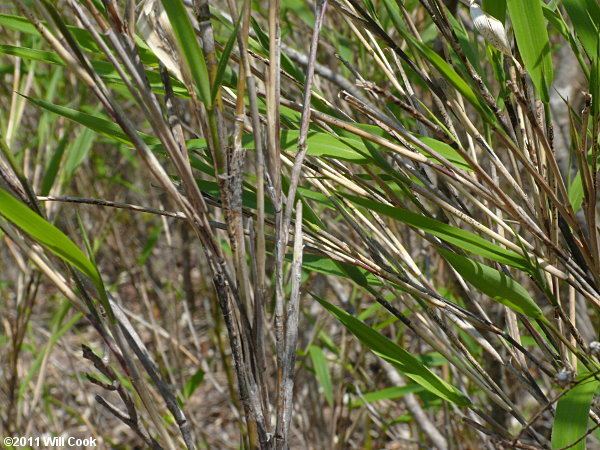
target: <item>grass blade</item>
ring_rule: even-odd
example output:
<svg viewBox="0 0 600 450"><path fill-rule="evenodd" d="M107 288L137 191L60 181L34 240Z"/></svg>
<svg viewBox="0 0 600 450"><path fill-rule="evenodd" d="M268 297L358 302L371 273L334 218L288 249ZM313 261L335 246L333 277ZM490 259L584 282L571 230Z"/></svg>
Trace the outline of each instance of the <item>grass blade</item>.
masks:
<svg viewBox="0 0 600 450"><path fill-rule="evenodd" d="M210 79L203 51L198 41L191 21L185 6L181 0L161 0L167 14L180 48L182 54L186 61L192 78L196 85L202 101L208 109L212 109L212 100Z"/></svg>
<svg viewBox="0 0 600 450"><path fill-rule="evenodd" d="M316 377L323 390L324 395L329 405L333 407L333 388L329 370L323 350L319 347L312 345L309 348L309 352L315 372Z"/></svg>
<svg viewBox="0 0 600 450"><path fill-rule="evenodd" d="M411 384L404 386L397 386L386 388L376 391L363 394L361 398L358 398L351 403L351 407L358 407L368 403L372 403L384 400L395 400L401 398L410 393L417 393L423 391L423 387L417 384Z"/></svg>
<svg viewBox="0 0 600 450"><path fill-rule="evenodd" d="M498 246L469 231L454 227L430 218L412 212L408 210L387 205L365 198L344 194L344 196L354 203L397 220L417 229L419 229L439 238L448 243L459 247L468 252L520 269L529 269L529 264L525 258L514 252Z"/></svg>
<svg viewBox="0 0 600 450"><path fill-rule="evenodd" d="M92 280L107 312L111 312L101 276L97 268L73 241L68 238L62 231L44 219L4 190L0 188L0 214L10 222L15 225L37 242L60 258L86 275Z"/></svg>
<svg viewBox="0 0 600 450"><path fill-rule="evenodd" d="M182 390L182 395L185 400L189 399L200 385L204 379L205 373L201 368L197 368L199 369L187 380Z"/></svg>
<svg viewBox="0 0 600 450"><path fill-rule="evenodd" d="M571 20L575 32L578 38L590 59L594 60L596 58L598 46L598 35L600 32L600 7L596 0L563 0L563 4Z"/></svg>
<svg viewBox="0 0 600 450"><path fill-rule="evenodd" d="M215 78L211 91L211 98L213 102L216 98L219 90L222 84L223 79L229 62L230 55L236 40L242 17L241 14L235 26L235 27L224 48L219 61L216 73Z"/></svg>
<svg viewBox="0 0 600 450"><path fill-rule="evenodd" d="M346 312L322 299L314 296L319 303L332 314L353 334L364 344L370 348L376 355L392 364L406 376L430 392L450 402L460 406L466 406L470 404L470 400L455 387L444 381L422 364L420 360L362 322Z"/></svg>
<svg viewBox="0 0 600 450"><path fill-rule="evenodd" d="M442 255L466 281L485 294L515 311L535 319L545 320L542 312L526 290L517 282L508 276L490 267L470 259L444 249L438 249Z"/></svg>
<svg viewBox="0 0 600 450"><path fill-rule="evenodd" d="M506 0L518 47L526 69L543 101L549 102L549 93L553 78L553 68L551 54L551 49L542 7L542 2L538 0Z"/></svg>
<svg viewBox="0 0 600 450"><path fill-rule="evenodd" d="M562 449L567 447L571 450L585 450L586 446L585 439L580 440L588 431L589 412L594 397L596 393L600 392L600 381L591 376L576 385L557 402L555 417L552 432L552 449Z"/></svg>

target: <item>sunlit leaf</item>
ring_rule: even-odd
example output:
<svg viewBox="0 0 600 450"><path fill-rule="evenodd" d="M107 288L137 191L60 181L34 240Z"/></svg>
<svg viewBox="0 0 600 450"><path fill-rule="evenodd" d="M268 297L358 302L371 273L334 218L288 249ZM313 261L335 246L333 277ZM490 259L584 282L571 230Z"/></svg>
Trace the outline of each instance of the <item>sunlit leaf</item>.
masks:
<svg viewBox="0 0 600 450"><path fill-rule="evenodd" d="M109 309L103 282L99 272L97 268L80 249L77 245L66 236L63 232L30 209L30 208L15 198L6 191L0 188L0 214L6 219L18 227L38 243L72 266L86 275L93 281L104 304L105 308Z"/></svg>
<svg viewBox="0 0 600 450"><path fill-rule="evenodd" d="M510 308L514 311L535 319L544 319L543 313L523 286L509 276L495 269L473 260L444 249L437 249L441 254L467 282L491 298L501 303Z"/></svg>
<svg viewBox="0 0 600 450"><path fill-rule="evenodd" d="M544 17L541 0L506 0L517 43L524 65L543 101L549 101L549 94L553 79L553 68L550 43L547 31L547 27Z"/></svg>

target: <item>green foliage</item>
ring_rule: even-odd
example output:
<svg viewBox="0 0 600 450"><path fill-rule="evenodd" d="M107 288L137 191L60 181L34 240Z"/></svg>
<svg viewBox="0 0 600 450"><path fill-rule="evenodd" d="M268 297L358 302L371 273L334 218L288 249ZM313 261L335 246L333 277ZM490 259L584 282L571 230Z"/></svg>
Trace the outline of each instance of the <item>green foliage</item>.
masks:
<svg viewBox="0 0 600 450"><path fill-rule="evenodd" d="M329 406L333 406L333 390L331 378L328 366L327 360L322 349L312 344L309 348L309 352L315 372L315 375L322 389Z"/></svg>
<svg viewBox="0 0 600 450"><path fill-rule="evenodd" d="M354 401L352 405L355 407L361 406L367 403L371 403L386 400L396 400L401 398L410 393L418 393L424 391L424 388L418 384L414 383L405 386L385 388L377 391L365 393Z"/></svg>
<svg viewBox="0 0 600 450"><path fill-rule="evenodd" d="M431 218L418 214L402 208L386 205L361 197L350 195L344 195L351 201L368 209L385 215L393 218L419 230L424 231L450 244L454 245L474 254L488 258L497 262L521 269L527 269L529 265L526 259L513 251L507 250L492 243L471 232L455 227L449 225Z"/></svg>
<svg viewBox="0 0 600 450"><path fill-rule="evenodd" d="M116 123L98 116L51 103L44 100L31 98L27 97L27 99L36 105L47 110L76 122L108 138L125 144L132 145L131 140L127 137ZM142 135L142 138L146 137L150 142L157 142L156 138Z"/></svg>
<svg viewBox="0 0 600 450"><path fill-rule="evenodd" d="M542 100L548 103L553 77L553 70L551 46L543 13L541 0L506 0L519 51L525 66Z"/></svg>
<svg viewBox="0 0 600 450"><path fill-rule="evenodd" d="M221 55L218 65L214 81L211 90L211 99L213 103L216 98L223 81L226 70L229 64L229 59L238 35L238 33L242 17L240 16L229 38Z"/></svg>
<svg viewBox="0 0 600 450"><path fill-rule="evenodd" d="M573 24L573 28L587 55L592 61L596 61L598 52L598 36L600 32L599 26L600 24L600 7L596 1L592 0L563 0L563 4Z"/></svg>
<svg viewBox="0 0 600 450"><path fill-rule="evenodd" d="M204 379L205 373L200 367L187 381L184 386L182 392L183 397L185 400L189 399L201 384Z"/></svg>
<svg viewBox="0 0 600 450"><path fill-rule="evenodd" d="M185 58L189 71L199 93L201 100L209 110L212 108L213 102L211 92L211 84L204 54L198 40L184 4L181 0L161 0L164 7L167 13L174 33L176 37L181 51Z"/></svg>
<svg viewBox="0 0 600 450"><path fill-rule="evenodd" d="M593 400L596 395L600 394L600 381L594 375L584 372L582 372L576 385L570 388L559 400L556 406L555 418L552 431L552 449L557 450L567 448L575 450L586 450L586 441L584 437L588 431L588 427L590 408Z"/></svg>
<svg viewBox="0 0 600 450"><path fill-rule="evenodd" d="M499 20L504 24L506 17L506 0L483 0L483 9L488 13Z"/></svg>
<svg viewBox="0 0 600 450"><path fill-rule="evenodd" d="M423 365L417 358L351 315L322 299L315 297L323 307L336 317L341 323L365 345L369 347L376 355L393 365L403 374L427 390L444 399L459 406L467 406L471 403L469 399L455 387L440 378Z"/></svg>
<svg viewBox="0 0 600 450"><path fill-rule="evenodd" d="M552 382L559 361L583 360L591 371L597 363L571 331L585 323L597 324L598 266L594 197L588 181L596 178L600 103L600 8L596 0L481 0L484 10L506 25L509 41L516 40L514 59L489 50L469 23L467 2L458 2L458 14L435 9L444 2L350 0L349 5L329 1L318 45L305 159L296 196L303 204L303 254L300 293L309 287L328 296L333 290L344 309L317 297L329 315L300 295L300 340L308 351L289 379L310 379L323 395L314 404L323 409L305 424L339 432L338 405L347 405L359 447L383 448L396 423L414 421L409 414L396 418L397 403L413 392L430 419L439 424L444 401L477 413L480 427L512 440L520 431L510 424L530 420L558 390ZM184 80L171 80L176 98L166 98L157 58L138 36L128 41L129 26L115 30L116 15L99 0L86 4L86 15L94 4L109 28L98 32L111 51L110 58L81 21L58 9L54 1L23 2L74 57L68 64L27 18L0 13L0 24L7 41L0 43L0 76L7 86L0 121L4 154L17 178L4 179L16 191L24 189L27 195L101 197L201 216L186 220L122 211L116 215L106 208L53 203L47 210L49 219L77 217L87 255L64 233L6 191L0 189L0 214L35 242L92 281L108 314L112 313L95 259L102 262L136 328L144 327L159 373L179 390L176 402L194 413L205 378L227 380L234 407L238 404L237 388L243 387L239 418L241 431L240 446L256 444L249 436L260 413L244 417L248 394L271 397L257 400L266 418L276 412L275 373L279 374L281 342L258 349L260 339L273 336L279 276L283 277L283 323L287 326L291 252L280 263L275 258L281 223L273 193L278 180L283 199L291 183L291 168L298 151L309 42L317 8L298 0L281 1L280 28L275 34L264 3L243 3L251 8L250 24L225 5L209 5L215 45L202 46L201 34L183 0L159 0L165 8L182 60ZM56 343L74 329L80 315L67 320L68 304L32 303L36 324L28 324L29 305L21 300L30 265L17 263L20 273L16 321L8 338L0 337L0 348L20 349L15 337L24 336L23 351L37 351L31 334L51 316L47 345L34 359L17 389L24 401ZM557 404L551 447L584 449L589 425L590 404L600 385L584 372ZM143 400L149 373L134 379L119 358L110 360L119 381L130 393L151 438L168 438L181 420ZM554 72L561 69L564 45L576 56L584 91L592 96L591 108L582 110L578 95L557 106L552 100ZM159 185L133 147L134 136L121 128L118 114L95 96L106 88L162 166L172 186ZM186 304L184 309L196 347L205 355L205 344L219 350L221 367L210 355L200 367L189 367L187 333L174 318L190 298L203 298L202 306ZM270 104L269 46L270 37L281 38L281 105ZM457 435L445 436L449 448L481 445L451 407L443 416ZM382 371L364 364L366 348L407 376L407 386L387 386ZM520 445L545 446L539 419L519 434ZM229 305L216 301L211 281L220 282L214 268L223 269ZM247 40L253 73L241 77L239 40ZM567 108L569 136L553 137L561 107ZM489 319L527 349L479 327ZM246 116L241 134L235 136L234 105L243 103ZM59 402L41 380L39 392L48 412ZM554 173L554 159L571 156L572 173ZM98 91L70 69L86 59L85 65ZM253 75L259 95L251 99L245 76ZM431 436L419 428L420 445L432 446ZM492 366L513 371L514 377L498 377ZM256 155L254 138L260 134L265 154ZM180 170L189 162L196 187ZM95 224L93 246L85 231L90 220ZM110 33L130 48L114 50ZM265 112L279 109L281 128ZM240 154L244 158L239 179L233 162ZM2 279L0 285L3 295L16 282ZM214 245L221 246L225 261L214 259ZM173 163L174 151L184 151L183 164ZM46 281L30 285L46 294ZM271 164L281 156L281 170L274 172ZM83 423L77 410L65 415ZM218 314L225 305L232 308L230 316ZM348 346L355 335L364 347ZM149 100L162 109L149 114ZM132 67L122 61L137 53ZM517 313L515 325L504 306ZM527 362L513 365L516 353ZM150 385L149 393L166 392ZM561 176L569 189L563 196ZM194 234L180 231L192 225Z"/></svg>
<svg viewBox="0 0 600 450"><path fill-rule="evenodd" d="M545 319L541 310L526 290L517 282L508 275L490 267L473 260L444 249L438 249L445 258L463 278L479 290L495 300L507 306L516 312L523 314L534 319L546 320Z"/></svg>
<svg viewBox="0 0 600 450"><path fill-rule="evenodd" d="M0 214L6 219L21 229L37 242L49 250L57 256L83 273L93 281L104 307L109 314L111 310L101 276L97 268L79 248L61 231L4 190L0 188Z"/></svg>

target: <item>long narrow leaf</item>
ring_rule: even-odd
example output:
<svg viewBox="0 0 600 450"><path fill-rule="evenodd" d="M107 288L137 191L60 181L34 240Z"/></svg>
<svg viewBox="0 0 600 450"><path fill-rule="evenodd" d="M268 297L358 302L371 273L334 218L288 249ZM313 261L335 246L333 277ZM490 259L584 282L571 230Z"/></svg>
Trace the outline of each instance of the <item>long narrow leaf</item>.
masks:
<svg viewBox="0 0 600 450"><path fill-rule="evenodd" d="M333 390L330 373L324 353L321 348L313 345L309 346L309 352L315 372L316 377L323 390L326 399L329 405L333 407Z"/></svg>
<svg viewBox="0 0 600 450"><path fill-rule="evenodd" d="M541 310L537 305L523 286L507 275L483 264L444 249L437 249L442 255L466 281L485 294L515 311L535 319L545 320Z"/></svg>
<svg viewBox="0 0 600 450"><path fill-rule="evenodd" d="M404 386L391 387L372 392L366 393L361 397L351 403L351 407L356 407L361 406L367 403L372 403L384 400L394 400L405 396L410 393L417 393L423 391L423 387L414 383Z"/></svg>
<svg viewBox="0 0 600 450"><path fill-rule="evenodd" d="M469 399L455 387L440 378L426 367L414 356L349 314L326 301L315 296L316 300L333 315L353 334L365 345L369 347L375 354L393 365L406 376L430 392L448 401L461 406L466 406L471 403Z"/></svg>
<svg viewBox="0 0 600 450"><path fill-rule="evenodd" d="M598 46L598 35L600 32L600 7L596 0L563 0L563 4L573 24L573 28L578 38L589 57L593 60L596 58Z"/></svg>
<svg viewBox="0 0 600 450"><path fill-rule="evenodd" d="M410 226L424 231L462 249L474 254L517 268L527 270L529 265L526 259L515 252L505 249L494 244L469 231L448 225L442 222L412 212L404 209L387 205L368 199L350 195L344 194L344 196L356 204L385 215L404 223Z"/></svg>
<svg viewBox="0 0 600 450"><path fill-rule="evenodd" d="M596 394L600 392L600 382L593 377L589 377L575 386L558 401L552 431L552 449L559 449L568 448L571 450L586 450L584 435L588 432L589 413L593 398Z"/></svg>
<svg viewBox="0 0 600 450"><path fill-rule="evenodd" d="M124 134L120 127L115 123L104 118L99 115L93 115L77 110L51 103L44 100L26 97L29 101L42 108L69 119L82 125L108 138L130 146L133 145L128 136ZM139 132L141 138L148 144L157 143L159 139Z"/></svg>
<svg viewBox="0 0 600 450"><path fill-rule="evenodd" d="M214 82L211 91L211 98L213 102L216 98L219 90L222 84L223 78L228 65L230 55L236 40L238 33L242 17L241 13L240 16L231 35L228 40L224 48L220 58Z"/></svg>
<svg viewBox="0 0 600 450"><path fill-rule="evenodd" d="M97 268L79 248L76 244L72 241L60 230L37 214L24 204L15 198L6 191L0 188L0 214L27 234L33 239L60 258L86 275L93 281L106 308L110 311L102 279Z"/></svg>
<svg viewBox="0 0 600 450"><path fill-rule="evenodd" d="M543 101L549 101L549 93L553 78L553 69L550 44L543 12L541 0L506 0L518 47L526 69Z"/></svg>
<svg viewBox="0 0 600 450"><path fill-rule="evenodd" d="M212 109L212 104L211 87L209 75L203 51L198 41L191 21L185 6L181 0L161 0L167 14L182 53L186 61L192 78L195 83L200 95L202 101L208 109Z"/></svg>

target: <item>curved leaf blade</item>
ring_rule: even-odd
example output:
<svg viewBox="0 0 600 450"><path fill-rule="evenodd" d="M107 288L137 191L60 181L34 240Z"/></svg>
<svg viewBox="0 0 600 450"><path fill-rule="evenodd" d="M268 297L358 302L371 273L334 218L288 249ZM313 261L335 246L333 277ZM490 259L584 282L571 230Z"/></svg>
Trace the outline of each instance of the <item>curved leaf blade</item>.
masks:
<svg viewBox="0 0 600 450"><path fill-rule="evenodd" d="M108 302L100 274L96 266L92 263L81 249L60 230L33 211L6 191L0 188L0 214L10 222L15 225L37 242L60 258L86 275L93 281L106 307Z"/></svg>
<svg viewBox="0 0 600 450"><path fill-rule="evenodd" d="M505 274L497 270L478 262L444 249L437 249L440 253L453 268L470 284L493 299L503 304L518 313L523 314L531 318L536 319L545 320L542 311L522 285L517 282Z"/></svg>
<svg viewBox="0 0 600 450"><path fill-rule="evenodd" d="M600 7L596 0L563 0L563 4L573 24L575 33L589 57L593 60L595 59L598 51L598 35L600 32Z"/></svg>
<svg viewBox="0 0 600 450"><path fill-rule="evenodd" d="M443 399L460 406L466 406L471 404L469 398L453 386L440 378L432 372L417 358L359 320L337 307L313 295L320 304L333 315L353 334L365 345L369 347L375 354L393 365L406 376L427 390Z"/></svg>
<svg viewBox="0 0 600 450"><path fill-rule="evenodd" d="M230 55L236 40L238 34L241 21L243 15L240 15L234 29L225 46L221 55L218 65L214 82L211 91L211 100L214 102L221 87L223 80L229 61Z"/></svg>
<svg viewBox="0 0 600 450"><path fill-rule="evenodd" d="M397 386L385 388L380 390L363 394L362 397L358 398L351 403L351 407L358 407L370 403L374 403L383 400L395 400L403 397L411 393L418 393L424 390L422 386L413 383L403 386Z"/></svg>
<svg viewBox="0 0 600 450"><path fill-rule="evenodd" d="M448 160L459 168L466 171L471 171L473 170L466 160L451 146L446 143L427 136L418 136L419 140ZM428 158L434 160L436 159L422 149L418 149L420 152L425 153Z"/></svg>

